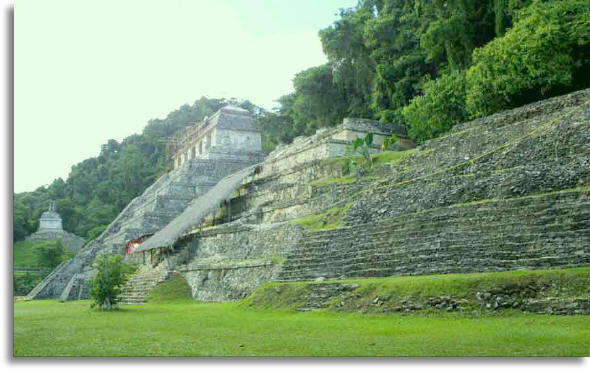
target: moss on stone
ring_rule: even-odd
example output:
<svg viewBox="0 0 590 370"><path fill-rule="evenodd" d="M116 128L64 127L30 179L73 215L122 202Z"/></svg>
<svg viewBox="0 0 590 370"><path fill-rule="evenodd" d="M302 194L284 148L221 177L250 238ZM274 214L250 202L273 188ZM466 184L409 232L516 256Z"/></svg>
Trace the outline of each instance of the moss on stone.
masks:
<svg viewBox="0 0 590 370"><path fill-rule="evenodd" d="M271 261L276 264L284 264L285 262L285 258L273 256L272 258L271 256Z"/></svg>
<svg viewBox="0 0 590 370"><path fill-rule="evenodd" d="M479 273L392 277L384 278L367 278L298 282L273 282L265 284L244 300L243 305L265 308L297 310L312 303L321 304L328 310L362 312L414 312L418 313L448 311L459 311L470 315L476 310L478 314L483 310L500 312L499 309L513 309L525 307L527 301L588 299L588 287L590 283L590 267L525 271L510 271ZM314 288L324 284L333 284L334 288L332 296L321 297L322 302L311 302L316 296L313 292ZM493 306L495 297L503 298L504 307Z"/></svg>
<svg viewBox="0 0 590 370"><path fill-rule="evenodd" d="M580 192L585 192L590 191L590 185L584 185L584 186L547 192L535 193L518 197L504 198L490 198L473 201L469 202L461 203L457 203L449 206L450 208L461 207L466 207L474 205L483 204L502 201L508 200L523 199L533 199L555 194L562 194Z"/></svg>
<svg viewBox="0 0 590 370"><path fill-rule="evenodd" d="M413 154L423 154L428 151L421 152L417 149L409 149L411 150L399 151L387 151L371 155L372 161L370 169L375 169L385 164L398 162L407 157ZM321 179L310 182L309 185L318 187L334 185L340 185L354 183L357 181L356 177L352 175L338 177ZM343 166L349 158L343 157L336 158L330 158L322 160L322 164L327 165L331 165L338 164ZM366 180L375 180L380 177L374 176L364 176L359 179ZM362 160L362 155L352 156L352 160Z"/></svg>
<svg viewBox="0 0 590 370"><path fill-rule="evenodd" d="M326 178L313 181L309 183L309 185L319 187L328 186L336 184L347 184L354 183L356 180L354 176L348 175L350 176L345 176L333 178Z"/></svg>
<svg viewBox="0 0 590 370"><path fill-rule="evenodd" d="M301 226L314 231L318 231L329 230L339 228L342 226L342 221L348 210L352 206L352 202L348 202L341 207L334 207L323 213L311 215L290 221L292 224Z"/></svg>
<svg viewBox="0 0 590 370"><path fill-rule="evenodd" d="M411 150L399 151L387 151L371 155L372 161L372 166L375 167L388 163L392 163L400 161L405 158L413 154L419 153L418 149L409 149Z"/></svg>
<svg viewBox="0 0 590 370"><path fill-rule="evenodd" d="M150 293L147 298L147 302L161 302L166 301L187 300L192 299L191 289L184 277L178 273L174 273L170 278L156 286Z"/></svg>
<svg viewBox="0 0 590 370"><path fill-rule="evenodd" d="M297 283L297 282L286 284L275 282L268 282L258 289L255 293L250 295L241 301L239 305L243 307L255 307L267 309L288 310L297 310L305 304L305 301L301 299L307 289L307 283Z"/></svg>

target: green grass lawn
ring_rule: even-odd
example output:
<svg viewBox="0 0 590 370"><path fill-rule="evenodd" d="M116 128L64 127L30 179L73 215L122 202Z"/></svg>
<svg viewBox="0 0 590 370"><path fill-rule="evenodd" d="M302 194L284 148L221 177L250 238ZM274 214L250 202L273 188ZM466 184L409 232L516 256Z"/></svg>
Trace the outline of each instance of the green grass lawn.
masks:
<svg viewBox="0 0 590 370"><path fill-rule="evenodd" d="M14 303L14 356L21 356L590 356L590 316L557 316L515 313L491 316L463 317L453 314L427 316L342 313L319 311L300 313L252 308L236 303L202 303L188 300L123 306L117 312L107 312L89 309L89 301L60 302L53 301L23 301Z"/></svg>

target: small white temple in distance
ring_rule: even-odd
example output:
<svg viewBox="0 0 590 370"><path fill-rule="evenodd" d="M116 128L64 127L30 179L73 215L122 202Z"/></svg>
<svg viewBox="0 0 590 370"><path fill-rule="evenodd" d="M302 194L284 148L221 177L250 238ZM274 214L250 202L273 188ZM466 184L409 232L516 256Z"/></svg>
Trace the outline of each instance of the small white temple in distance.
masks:
<svg viewBox="0 0 590 370"><path fill-rule="evenodd" d="M55 202L51 199L48 211L45 211L40 218L40 222L38 231L51 230L63 231L62 220L59 214L55 210Z"/></svg>
<svg viewBox="0 0 590 370"><path fill-rule="evenodd" d="M56 211L54 200L50 200L49 207L40 217L38 230L24 239L27 241L40 241L60 239L64 248L70 251L76 251L80 249L85 242L85 239L63 230L62 219Z"/></svg>

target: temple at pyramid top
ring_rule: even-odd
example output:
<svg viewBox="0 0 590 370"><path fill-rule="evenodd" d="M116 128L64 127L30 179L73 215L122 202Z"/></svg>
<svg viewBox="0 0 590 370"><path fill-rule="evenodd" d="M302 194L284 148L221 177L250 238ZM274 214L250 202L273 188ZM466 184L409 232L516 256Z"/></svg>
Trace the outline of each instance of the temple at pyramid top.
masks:
<svg viewBox="0 0 590 370"><path fill-rule="evenodd" d="M48 211L44 212L41 217L38 231L47 230L56 231L63 230L62 224L62 220L59 214L55 210L55 203L52 199L50 202Z"/></svg>
<svg viewBox="0 0 590 370"><path fill-rule="evenodd" d="M216 112L210 117L205 117L203 121L198 123L188 123L183 132L173 141L172 152L172 157L175 169L192 159L229 160L242 161L256 163L264 160L261 143L261 131L254 116L248 110L232 105L227 105Z"/></svg>

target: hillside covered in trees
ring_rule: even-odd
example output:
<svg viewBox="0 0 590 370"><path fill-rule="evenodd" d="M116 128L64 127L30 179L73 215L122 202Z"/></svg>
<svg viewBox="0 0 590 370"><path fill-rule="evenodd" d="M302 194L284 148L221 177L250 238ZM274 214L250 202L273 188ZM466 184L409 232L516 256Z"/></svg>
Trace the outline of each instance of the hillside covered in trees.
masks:
<svg viewBox="0 0 590 370"><path fill-rule="evenodd" d="M263 112L250 102L241 103L244 108L257 112L263 132L263 148L268 151L281 142L289 143L297 135L312 134L316 129L337 124L346 115L406 124L412 137L419 142L442 135L457 123L560 94L590 86L590 1L582 0L361 0L355 8L341 10L339 20L319 32L328 63L302 71L293 78L294 92L279 98L280 108L274 112ZM38 219L50 199L54 199L67 231L92 238L102 231L132 198L138 195L167 169L166 141L188 122L200 120L225 104L227 100L202 98L191 105L184 105L163 119L151 120L141 134L128 137L120 143L113 140L104 145L99 155L74 165L67 180L56 179L49 187L14 195L14 239L19 240L36 229Z"/></svg>

